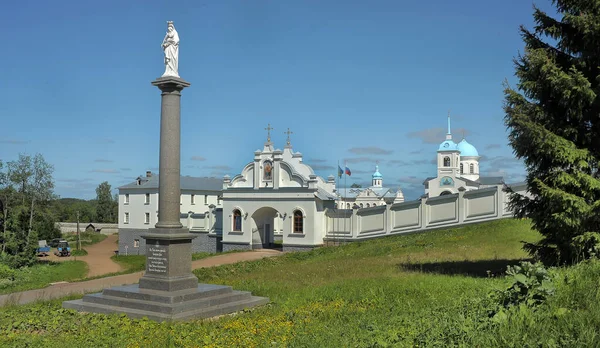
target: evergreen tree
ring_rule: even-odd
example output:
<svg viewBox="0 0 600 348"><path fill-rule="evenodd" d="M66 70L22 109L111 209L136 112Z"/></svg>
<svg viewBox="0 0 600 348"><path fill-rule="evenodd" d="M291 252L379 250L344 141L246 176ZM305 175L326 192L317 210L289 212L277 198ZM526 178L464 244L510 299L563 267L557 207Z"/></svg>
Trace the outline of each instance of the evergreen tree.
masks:
<svg viewBox="0 0 600 348"><path fill-rule="evenodd" d="M528 174L526 179L531 196L512 195L511 204L518 216L531 218L534 228L544 236L538 243L526 243L524 248L547 264L562 264L576 262L597 253L600 248L600 185L598 169L600 148L600 0L553 0L561 19L555 19L535 7L533 15L535 26L533 32L521 26L520 30L525 44L525 51L515 59L516 76L520 79L515 90L505 82L505 122L509 130L509 141L517 157L524 159Z"/></svg>

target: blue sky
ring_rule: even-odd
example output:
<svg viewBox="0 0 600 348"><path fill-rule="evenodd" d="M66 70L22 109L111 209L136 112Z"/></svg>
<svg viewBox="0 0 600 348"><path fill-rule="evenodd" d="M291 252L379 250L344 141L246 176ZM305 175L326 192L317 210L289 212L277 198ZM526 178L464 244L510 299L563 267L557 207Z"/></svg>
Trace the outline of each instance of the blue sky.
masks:
<svg viewBox="0 0 600 348"><path fill-rule="evenodd" d="M19 153L41 153L55 168L56 193L63 197L94 198L97 185L106 180L115 188L131 181L147 170L158 171L160 91L149 83L164 72L161 44L168 20L173 20L181 38L179 74L193 84L182 95L182 174L194 176L236 175L265 141L268 122L275 128L272 137L277 148L284 148L286 128L293 130L292 145L321 176L335 174L337 162L347 162L353 174L346 182L368 184L377 160L386 186L403 189L410 200L423 193L422 179L435 175L436 146L444 140L447 111L451 112L454 137L460 140L464 129L468 141L479 149L483 175L504 175L508 182L524 179L524 169L508 147L502 108L502 82L506 78L514 85L512 58L524 47L517 30L520 23L532 28L532 2L518 0L496 1L292 1L233 0L227 1L22 1L4 3L0 18L0 29L6 34L0 59L3 72L0 82L0 159L5 162L16 159ZM549 1L537 1L539 7L550 10Z"/></svg>

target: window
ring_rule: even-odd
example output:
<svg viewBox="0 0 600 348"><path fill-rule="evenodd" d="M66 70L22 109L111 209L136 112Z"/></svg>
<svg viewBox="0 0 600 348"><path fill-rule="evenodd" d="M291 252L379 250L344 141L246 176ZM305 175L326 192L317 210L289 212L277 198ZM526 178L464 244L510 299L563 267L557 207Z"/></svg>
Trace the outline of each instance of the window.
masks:
<svg viewBox="0 0 600 348"><path fill-rule="evenodd" d="M371 206L370 205L368 202L366 205L367 208Z"/></svg>
<svg viewBox="0 0 600 348"><path fill-rule="evenodd" d="M363 208L363 203L360 203L359 207L360 205L360 208Z"/></svg>
<svg viewBox="0 0 600 348"><path fill-rule="evenodd" d="M150 202L150 195L151 194L147 193L145 195L145 204L149 204Z"/></svg>
<svg viewBox="0 0 600 348"><path fill-rule="evenodd" d="M204 204L207 205L208 203L208 195L204 195Z"/></svg>
<svg viewBox="0 0 600 348"><path fill-rule="evenodd" d="M195 203L195 195L193 194L191 194L190 198L191 196L191 204L194 205Z"/></svg>
<svg viewBox="0 0 600 348"><path fill-rule="evenodd" d="M129 224L129 212L125 212L124 215L124 224Z"/></svg>
<svg viewBox="0 0 600 348"><path fill-rule="evenodd" d="M129 194L125 194L124 197L124 204L129 204Z"/></svg>
<svg viewBox="0 0 600 348"><path fill-rule="evenodd" d="M303 213L299 210L295 210L293 216L293 233L303 233Z"/></svg>
<svg viewBox="0 0 600 348"><path fill-rule="evenodd" d="M263 165L263 170L264 174L263 176L263 180L272 180L272 162L270 161L265 161Z"/></svg>
<svg viewBox="0 0 600 348"><path fill-rule="evenodd" d="M236 209L233 213L233 231L241 231L242 219L241 213L240 210Z"/></svg>
<svg viewBox="0 0 600 348"><path fill-rule="evenodd" d="M135 248L139 248L139 239L134 239L134 243L133 247Z"/></svg>
<svg viewBox="0 0 600 348"><path fill-rule="evenodd" d="M144 222L145 224L149 224L150 222L150 214L151 213L147 212L145 214Z"/></svg>
<svg viewBox="0 0 600 348"><path fill-rule="evenodd" d="M350 203L347 203L346 206L347 210L348 209L352 208L350 207Z"/></svg>
<svg viewBox="0 0 600 348"><path fill-rule="evenodd" d="M473 174L474 172L474 164L470 164L470 173Z"/></svg>
<svg viewBox="0 0 600 348"><path fill-rule="evenodd" d="M222 197L218 196L217 201L217 205L221 205Z"/></svg>
<svg viewBox="0 0 600 348"><path fill-rule="evenodd" d="M443 162L443 166L446 167L450 167L450 157L446 156L445 158L444 156Z"/></svg>
<svg viewBox="0 0 600 348"><path fill-rule="evenodd" d="M463 174L464 172L463 168L463 164L461 162L460 167L460 173Z"/></svg>

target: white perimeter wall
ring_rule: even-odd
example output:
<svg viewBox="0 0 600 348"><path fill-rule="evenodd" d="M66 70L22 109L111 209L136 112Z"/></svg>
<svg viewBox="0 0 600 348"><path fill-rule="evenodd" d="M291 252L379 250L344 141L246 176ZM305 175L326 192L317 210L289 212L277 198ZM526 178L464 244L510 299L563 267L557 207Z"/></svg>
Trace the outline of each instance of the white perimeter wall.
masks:
<svg viewBox="0 0 600 348"><path fill-rule="evenodd" d="M379 236L421 231L441 227L454 226L509 217L513 215L507 206L509 199L509 193L504 192L501 186L483 189L395 204L355 210L326 210L325 217L326 239L365 239ZM522 190L517 192L522 194L526 192Z"/></svg>

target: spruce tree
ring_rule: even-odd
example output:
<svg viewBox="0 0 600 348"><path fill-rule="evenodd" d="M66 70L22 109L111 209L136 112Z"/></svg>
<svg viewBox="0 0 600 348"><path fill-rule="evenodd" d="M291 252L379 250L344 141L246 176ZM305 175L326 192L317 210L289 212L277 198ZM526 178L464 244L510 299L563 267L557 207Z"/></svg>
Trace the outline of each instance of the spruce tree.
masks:
<svg viewBox="0 0 600 348"><path fill-rule="evenodd" d="M542 239L535 243L525 243L525 249L548 264L566 264L576 262L596 254L600 248L600 185L598 169L600 148L600 0L555 0L551 2L556 8L560 18L555 18L535 7L533 14L535 25L532 31L521 26L520 31L525 44L525 51L514 59L518 84L514 89L505 82L505 122L509 131L509 141L517 157L523 159L527 170L527 183L531 196L512 195L511 204L518 217L530 217L533 227L541 233Z"/></svg>

